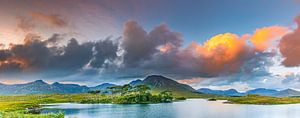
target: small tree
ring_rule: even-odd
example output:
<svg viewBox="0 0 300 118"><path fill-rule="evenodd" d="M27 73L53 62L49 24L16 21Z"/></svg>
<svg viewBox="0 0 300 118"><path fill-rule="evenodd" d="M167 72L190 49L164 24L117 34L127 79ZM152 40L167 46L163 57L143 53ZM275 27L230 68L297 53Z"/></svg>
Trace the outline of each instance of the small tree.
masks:
<svg viewBox="0 0 300 118"><path fill-rule="evenodd" d="M95 90L93 91L88 91L88 93L93 94L98 94L102 92L99 90Z"/></svg>
<svg viewBox="0 0 300 118"><path fill-rule="evenodd" d="M164 91L159 94L159 95L161 102L172 102L173 98L172 95L172 91Z"/></svg>
<svg viewBox="0 0 300 118"><path fill-rule="evenodd" d="M120 93L122 90L122 86L113 86L111 87L106 88L109 90L107 91L109 91L113 94Z"/></svg>
<svg viewBox="0 0 300 118"><path fill-rule="evenodd" d="M128 93L132 92L132 86L130 84L126 84L124 85L123 85L121 89L123 89L121 91L121 95L124 95Z"/></svg>
<svg viewBox="0 0 300 118"><path fill-rule="evenodd" d="M142 94L149 93L150 89L151 88L145 85L138 85L134 87L136 93L137 91L138 94Z"/></svg>

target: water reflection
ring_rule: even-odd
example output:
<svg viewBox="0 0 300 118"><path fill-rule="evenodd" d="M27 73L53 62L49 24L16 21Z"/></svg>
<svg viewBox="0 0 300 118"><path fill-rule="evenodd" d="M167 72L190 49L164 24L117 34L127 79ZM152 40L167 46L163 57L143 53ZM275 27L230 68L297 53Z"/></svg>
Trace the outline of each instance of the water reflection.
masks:
<svg viewBox="0 0 300 118"><path fill-rule="evenodd" d="M63 110L67 117L72 117L87 118L91 117L112 118L118 117L116 118L299 118L300 114L300 104L284 105L249 105L227 104L223 104L223 101L207 101L203 99L192 99L179 102L170 103L154 104L139 104L131 105L109 104L74 104L70 103L58 104L54 104L51 106L46 106L42 113L54 112L58 112L59 110Z"/></svg>

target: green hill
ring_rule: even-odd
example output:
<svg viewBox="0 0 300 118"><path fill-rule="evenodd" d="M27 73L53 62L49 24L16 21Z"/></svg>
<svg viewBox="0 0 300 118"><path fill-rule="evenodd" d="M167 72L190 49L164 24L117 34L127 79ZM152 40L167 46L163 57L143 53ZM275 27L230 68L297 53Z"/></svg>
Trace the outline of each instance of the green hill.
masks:
<svg viewBox="0 0 300 118"><path fill-rule="evenodd" d="M197 91L190 86L185 84L183 84L179 83L169 78L159 75L152 75L147 77L141 82L144 84L150 87L154 93L156 93L164 91L172 91L173 95L176 97L186 97L190 98L195 97L206 97L213 96L208 94L203 94L196 92Z"/></svg>

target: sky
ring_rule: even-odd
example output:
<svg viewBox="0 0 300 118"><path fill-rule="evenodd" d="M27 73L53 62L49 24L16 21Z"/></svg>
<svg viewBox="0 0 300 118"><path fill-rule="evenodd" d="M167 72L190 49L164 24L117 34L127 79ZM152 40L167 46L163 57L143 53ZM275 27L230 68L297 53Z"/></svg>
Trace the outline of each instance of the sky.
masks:
<svg viewBox="0 0 300 118"><path fill-rule="evenodd" d="M144 78L148 75L157 74L164 75L182 83L188 84L195 88L206 87L216 89L225 89L234 88L240 91L262 87L276 89L282 89L291 88L300 90L300 75L299 71L300 57L300 31L298 27L300 20L300 3L296 0L233 0L229 1L211 0L163 0L62 0L0 0L0 83L10 84L21 83L42 79L48 82L55 82L74 83L92 86L104 82L123 84L132 80Z"/></svg>

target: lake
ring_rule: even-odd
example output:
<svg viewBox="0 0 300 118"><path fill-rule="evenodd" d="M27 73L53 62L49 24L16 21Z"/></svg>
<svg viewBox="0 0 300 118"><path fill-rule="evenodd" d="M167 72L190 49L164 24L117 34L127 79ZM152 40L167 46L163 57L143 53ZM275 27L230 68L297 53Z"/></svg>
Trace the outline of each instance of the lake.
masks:
<svg viewBox="0 0 300 118"><path fill-rule="evenodd" d="M252 105L230 104L224 104L223 101L208 101L204 99L189 99L183 101L171 103L149 104L133 104L129 105L115 104L84 104L70 103L52 104L49 106L45 106L42 113L56 112L60 110L64 111L66 117L89 118L146 118L300 118L300 104L280 105Z"/></svg>

